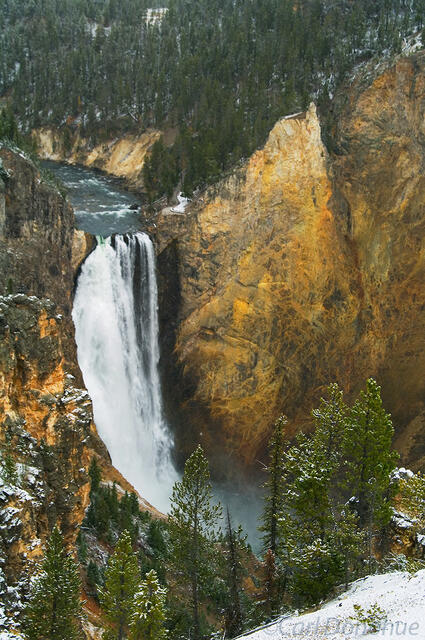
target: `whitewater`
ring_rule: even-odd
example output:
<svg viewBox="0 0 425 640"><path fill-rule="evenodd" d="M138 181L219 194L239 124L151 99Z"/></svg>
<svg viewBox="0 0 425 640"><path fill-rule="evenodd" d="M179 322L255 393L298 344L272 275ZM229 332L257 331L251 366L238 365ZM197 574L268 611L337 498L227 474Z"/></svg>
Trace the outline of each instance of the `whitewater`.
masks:
<svg viewBox="0 0 425 640"><path fill-rule="evenodd" d="M178 477L171 460L172 440L163 412L161 386L158 368L159 352L158 300L154 249L150 238L143 232L98 239L97 246L84 262L78 280L72 313L75 329L79 363L87 389L92 400L96 426L111 455L113 463L148 501L163 512L167 511L172 487Z"/></svg>

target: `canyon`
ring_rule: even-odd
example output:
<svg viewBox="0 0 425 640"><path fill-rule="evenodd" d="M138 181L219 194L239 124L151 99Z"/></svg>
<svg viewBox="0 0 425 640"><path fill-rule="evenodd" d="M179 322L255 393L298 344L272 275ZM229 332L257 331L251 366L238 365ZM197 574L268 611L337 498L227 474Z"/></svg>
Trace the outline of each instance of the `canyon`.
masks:
<svg viewBox="0 0 425 640"><path fill-rule="evenodd" d="M418 373L425 366L424 217L424 53L419 53L374 67L370 65L355 77L350 87L335 100L332 127L326 133L332 142L330 152L323 143L324 131L313 104L306 113L279 120L264 145L245 164L191 205L185 220L174 223L169 214L160 215L156 222L161 280L172 270L174 298L168 290L165 298L179 307L172 331L164 331L164 348L178 428L178 442L184 458L195 440L200 440L227 475L230 459L249 469L258 468L257 460L263 458L272 423L283 412L289 417L289 434L313 428L311 413L331 381L337 381L351 400L371 375L381 384L384 403L393 416L398 450L404 463L417 470L424 465L424 381Z"/></svg>
<svg viewBox="0 0 425 640"><path fill-rule="evenodd" d="M402 463L416 470L425 464L425 383L421 374L425 364L425 224L424 220L425 184L425 54L421 52L362 68L345 91L335 97L332 114L318 114L314 103L304 112L279 119L261 149L195 198L182 214L168 208L140 221L140 228L148 232L156 247L161 351L160 367L167 421L174 429L176 456L180 466L198 441L205 447L218 480L254 479L264 459L271 427L280 413L289 416L288 436L314 427L311 413L330 382L337 381L351 400L371 375L381 384L385 408L392 413ZM89 502L88 468L93 456L98 460L105 482L115 481L124 492L133 488L114 467L94 424L91 400L84 386L77 358L72 311L76 277L95 244L93 237L75 227L74 212L57 188L29 158L5 146L0 149L3 166L0 181L0 417L3 447L12 448L27 487L15 494L0 488L1 519L0 548L6 581L13 586L30 573L52 524L58 520L68 543L73 543ZM42 156L94 166L126 180L131 189L140 190L143 161L160 132L150 132L107 143L65 153L57 131L37 134ZM159 515L141 496L140 507Z"/></svg>
<svg viewBox="0 0 425 640"><path fill-rule="evenodd" d="M263 458L272 423L283 412L289 417L289 434L312 428L311 412L330 382L337 381L351 399L371 375L382 385L384 403L393 416L402 461L418 470L425 460L423 433L425 427L424 382L418 374L424 364L424 230L423 213L424 189L424 53L365 66L334 100L332 117L322 121L312 104L307 112L279 120L262 149L192 203L183 217L163 210L148 227L157 247L162 338L162 370L170 422L175 425L178 456L182 462L198 440L216 461L216 472L225 475L233 462L250 471ZM120 162L112 171L134 183L133 172ZM42 144L41 152L48 157L50 147Z"/></svg>
<svg viewBox="0 0 425 640"><path fill-rule="evenodd" d="M73 545L90 499L89 467L93 457L97 460L105 482L115 482L119 492L132 491L133 487L112 465L108 451L98 435L93 419L92 403L84 386L77 358L71 310L75 278L81 263L92 249L93 239L83 232L75 230L73 210L47 176L23 154L4 146L0 150L3 171L0 181L0 415L2 452L13 457L19 477L19 488L0 482L0 596L2 625L7 625L3 605L13 617L20 605L18 595L27 590L29 578L42 554L45 541L55 523L60 526L67 543ZM140 497L140 508L158 515L156 510Z"/></svg>

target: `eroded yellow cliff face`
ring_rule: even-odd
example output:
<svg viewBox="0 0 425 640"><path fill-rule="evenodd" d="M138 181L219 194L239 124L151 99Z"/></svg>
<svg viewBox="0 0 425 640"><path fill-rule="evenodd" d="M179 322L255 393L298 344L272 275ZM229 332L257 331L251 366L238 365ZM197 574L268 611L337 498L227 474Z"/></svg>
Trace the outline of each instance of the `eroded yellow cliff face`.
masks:
<svg viewBox="0 0 425 640"><path fill-rule="evenodd" d="M161 137L161 132L157 130L148 130L140 134L132 135L116 138L94 146L78 134L69 149L65 149L61 137L56 131L47 128L34 131L34 136L37 142L38 150L41 157L58 161L65 160L72 164L78 164L99 169L117 177L124 178L130 186L139 189L144 185L141 174L146 155L150 150L155 141Z"/></svg>
<svg viewBox="0 0 425 640"><path fill-rule="evenodd" d="M178 234L177 247L181 303L175 353L182 379L180 388L184 428L178 436L184 451L198 438L212 451L222 449L250 465L263 450L273 422L282 411L289 416L292 430L311 427L310 412L331 381L338 381L350 397L359 391L368 376L374 375L382 386L386 407L392 412L404 460L417 467L423 458L425 380L420 373L425 367L425 181L422 168L425 161L425 63L423 53L396 62L372 80L363 77L350 89L333 135L338 154L328 155L321 139L320 124L313 106L304 114L278 121L264 147L253 155L244 167L214 188L189 212L185 232Z"/></svg>
<svg viewBox="0 0 425 640"><path fill-rule="evenodd" d="M385 403L394 414L397 433L396 443L406 462L412 462L415 469L425 463L425 423L424 419L425 381L421 372L425 369L425 179L423 171L425 156L425 54L421 52L408 58L402 58L369 83L359 78L348 95L349 99L342 113L335 136L348 151L335 159L334 166L337 183L349 206L352 238L356 248L365 297L363 307L365 317L364 338L372 357L380 351L380 366L372 362L370 367L382 384Z"/></svg>
<svg viewBox="0 0 425 640"><path fill-rule="evenodd" d="M285 407L287 411L309 402L312 391L308 381L315 379L315 389L324 387L329 380L330 358L329 336L345 328L352 341L359 293L351 252L347 252L343 229L329 205L332 189L327 170L327 155L321 140L319 122L313 104L307 113L279 121L272 131L264 148L255 153L245 167L209 194L207 200L191 216L188 234L179 239L183 315L184 319L179 328L177 350L185 375L195 382L196 390L189 406L199 405L201 414L206 408L214 425L219 428L226 448L249 463L263 446L271 425ZM199 429L212 447L216 436L202 425Z"/></svg>

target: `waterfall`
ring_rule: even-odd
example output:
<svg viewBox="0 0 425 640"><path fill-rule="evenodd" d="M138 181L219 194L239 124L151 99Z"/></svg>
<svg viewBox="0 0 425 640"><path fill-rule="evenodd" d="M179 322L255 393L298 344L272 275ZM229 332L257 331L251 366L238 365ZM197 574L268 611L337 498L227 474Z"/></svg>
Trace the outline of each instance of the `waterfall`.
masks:
<svg viewBox="0 0 425 640"><path fill-rule="evenodd" d="M133 235L113 236L100 243L84 262L78 281L73 310L79 364L83 374L85 384L93 402L94 418L99 433L108 448L113 463L146 499L163 512L168 509L172 485L177 478L170 456L172 441L163 414L161 388L158 370L159 355L158 332L157 291L153 245L146 234L138 233Z"/></svg>

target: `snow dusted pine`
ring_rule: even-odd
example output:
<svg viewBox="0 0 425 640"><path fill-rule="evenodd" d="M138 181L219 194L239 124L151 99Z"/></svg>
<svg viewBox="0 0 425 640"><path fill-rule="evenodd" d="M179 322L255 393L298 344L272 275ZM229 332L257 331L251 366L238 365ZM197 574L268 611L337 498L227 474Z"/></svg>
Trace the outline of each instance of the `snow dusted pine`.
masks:
<svg viewBox="0 0 425 640"><path fill-rule="evenodd" d="M142 638L145 640L163 640L167 637L167 633L164 627L164 623L166 616L165 608L166 598L166 589L160 586L156 572L152 569L146 576L134 598L134 610L130 624L131 638L135 640Z"/></svg>

